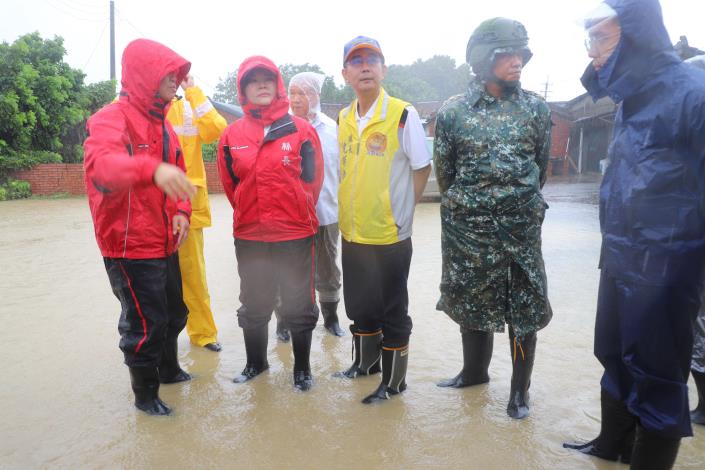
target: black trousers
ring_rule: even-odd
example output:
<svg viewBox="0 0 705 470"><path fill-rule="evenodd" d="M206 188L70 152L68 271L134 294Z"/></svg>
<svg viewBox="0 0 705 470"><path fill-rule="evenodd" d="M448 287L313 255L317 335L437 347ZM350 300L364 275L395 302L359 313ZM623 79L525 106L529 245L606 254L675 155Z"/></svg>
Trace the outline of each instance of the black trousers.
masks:
<svg viewBox="0 0 705 470"><path fill-rule="evenodd" d="M178 254L176 253L167 258L145 259L104 258L104 263L113 292L122 305L118 328L121 337L119 345L124 355L124 363L130 367L150 367L159 365L164 344L167 338L176 338L186 325L188 310L183 301L181 276L179 266Z"/></svg>
<svg viewBox="0 0 705 470"><path fill-rule="evenodd" d="M282 303L278 310L288 329L294 334L313 330L318 320L318 310L315 305L314 277L315 273L314 258L314 236L306 238L280 242L266 242L235 239L235 248L240 280L240 298L241 306L237 312L239 326L245 330L260 328L267 325L270 319L279 295Z"/></svg>
<svg viewBox="0 0 705 470"><path fill-rule="evenodd" d="M345 308L348 317L353 323L353 329L366 332L372 332L383 329L383 345L392 349L408 344L413 322L408 314L408 298L407 283L412 253L412 243L410 238L391 245L368 245L349 242L343 239L342 244L342 264Z"/></svg>

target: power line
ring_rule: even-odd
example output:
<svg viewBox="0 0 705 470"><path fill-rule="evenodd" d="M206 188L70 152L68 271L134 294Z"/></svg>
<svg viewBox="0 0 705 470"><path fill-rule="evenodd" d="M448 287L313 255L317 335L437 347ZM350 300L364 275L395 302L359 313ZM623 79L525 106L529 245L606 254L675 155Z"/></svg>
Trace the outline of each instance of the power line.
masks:
<svg viewBox="0 0 705 470"><path fill-rule="evenodd" d="M116 7L115 6L115 11L118 13L120 22L124 22L126 23L136 31L140 36L145 37L149 37L141 31Z"/></svg>
<svg viewBox="0 0 705 470"><path fill-rule="evenodd" d="M105 31L108 25L106 24L101 31L101 32L97 41L85 64L82 69L84 69L87 67L91 60L99 45Z"/></svg>
<svg viewBox="0 0 705 470"><path fill-rule="evenodd" d="M78 6L68 0L53 0L64 7L70 10L84 14L95 16L96 15L102 15L103 11L102 13L103 8L100 8L100 11L96 9L97 5L92 5L93 9L87 9L85 4Z"/></svg>
<svg viewBox="0 0 705 470"><path fill-rule="evenodd" d="M74 13L65 9L65 6L58 5L53 3L49 0L44 0L44 2L56 10L60 12L65 15L69 16L77 20L85 22L104 22L107 18L103 16L99 18L95 16L89 18L80 16L78 16Z"/></svg>
<svg viewBox="0 0 705 470"><path fill-rule="evenodd" d="M551 82L549 82L549 77L547 76L546 80L544 83L544 89L543 94L544 100L548 100L548 96L551 92L549 90L549 84L550 86Z"/></svg>

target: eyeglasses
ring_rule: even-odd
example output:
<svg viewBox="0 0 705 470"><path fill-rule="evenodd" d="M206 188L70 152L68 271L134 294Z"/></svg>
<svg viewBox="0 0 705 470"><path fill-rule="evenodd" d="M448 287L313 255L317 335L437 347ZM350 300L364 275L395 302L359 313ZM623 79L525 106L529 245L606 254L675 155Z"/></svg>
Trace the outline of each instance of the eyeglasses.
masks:
<svg viewBox="0 0 705 470"><path fill-rule="evenodd" d="M382 59L378 54L373 54L366 57L358 56L354 56L347 61L346 64L355 67L361 66L364 62L370 66L374 66L378 65L382 63Z"/></svg>
<svg viewBox="0 0 705 470"><path fill-rule="evenodd" d="M594 49L601 50L610 45L610 41L621 34L617 32L609 34L599 34L590 35L585 39L584 44L588 52Z"/></svg>

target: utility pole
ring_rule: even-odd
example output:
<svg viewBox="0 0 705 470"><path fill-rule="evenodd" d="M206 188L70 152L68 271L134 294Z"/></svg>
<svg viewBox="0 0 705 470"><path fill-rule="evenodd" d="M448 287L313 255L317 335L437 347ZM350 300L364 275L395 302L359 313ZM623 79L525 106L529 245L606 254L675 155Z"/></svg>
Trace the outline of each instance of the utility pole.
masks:
<svg viewBox="0 0 705 470"><path fill-rule="evenodd" d="M116 80L115 59L115 28L114 5L114 0L110 0L110 80Z"/></svg>
<svg viewBox="0 0 705 470"><path fill-rule="evenodd" d="M545 100L547 100L547 98L549 91L548 89L549 85L549 77L547 76L544 88L544 93L543 95Z"/></svg>

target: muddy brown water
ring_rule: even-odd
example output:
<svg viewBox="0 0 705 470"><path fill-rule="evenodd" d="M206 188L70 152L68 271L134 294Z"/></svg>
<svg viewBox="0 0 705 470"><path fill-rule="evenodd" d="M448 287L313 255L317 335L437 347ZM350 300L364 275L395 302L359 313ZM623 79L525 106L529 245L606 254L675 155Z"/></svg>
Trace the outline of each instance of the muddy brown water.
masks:
<svg viewBox="0 0 705 470"><path fill-rule="evenodd" d="M162 386L161 397L176 410L173 417L152 418L133 409L128 374L118 347L117 319L120 306L111 293L94 238L86 199L31 200L0 203L0 301L2 377L0 384L0 468L334 468L613 469L628 467L575 454L561 447L562 440L594 438L599 429L599 380L602 370L592 354L599 240L595 184L549 184L544 191L550 206L544 226L543 242L554 320L540 334L531 391L532 416L516 422L505 415L511 368L507 335L496 334L489 384L458 390L438 389L434 382L455 375L462 365L459 328L435 308L440 277L440 228L438 203L421 203L416 212L413 258L409 283L411 315L414 321L406 393L378 406L364 406L358 401L377 386L380 376L343 381L330 375L350 365L351 339L330 337L319 324L314 333L311 361L316 383L309 393L296 393L292 387L293 358L290 344L278 344L273 338L274 322L270 323L269 371L250 383L238 386L230 381L244 366L245 355L241 332L236 323L238 284L227 200L221 195L211 196L214 226L205 232L206 258L211 297L223 350L219 354L190 346L185 331L179 339L181 365L195 376L190 383ZM695 437L683 441L676 469L705 469L705 427L695 427ZM691 388L691 404L697 398Z"/></svg>

